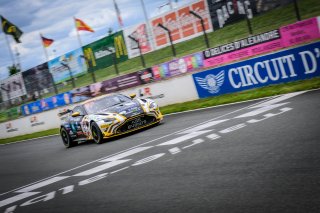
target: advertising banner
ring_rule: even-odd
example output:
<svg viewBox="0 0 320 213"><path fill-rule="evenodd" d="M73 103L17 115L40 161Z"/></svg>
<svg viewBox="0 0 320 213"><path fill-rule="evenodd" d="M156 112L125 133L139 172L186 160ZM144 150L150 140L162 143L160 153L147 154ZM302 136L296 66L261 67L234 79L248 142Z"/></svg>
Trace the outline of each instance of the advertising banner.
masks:
<svg viewBox="0 0 320 213"><path fill-rule="evenodd" d="M296 45L302 43L311 41L315 39L320 38L320 34L318 22L318 18L313 18L305 20L287 26L281 27L280 30L272 30L267 32L252 36L236 41L216 47L208 49L204 51L203 50L204 64L205 67L211 67L220 65L261 54L285 48Z"/></svg>
<svg viewBox="0 0 320 213"><path fill-rule="evenodd" d="M68 105L72 103L71 94L68 92L64 93L63 93L47 98L37 101L21 106L21 111L24 116L37 113L48 110L54 109L54 108L63 106Z"/></svg>
<svg viewBox="0 0 320 213"><path fill-rule="evenodd" d="M152 67L153 76L154 80L159 80L184 74L188 72L191 72L203 67L204 65L202 55L201 53L196 53L191 55L190 55L161 64L156 66Z"/></svg>
<svg viewBox="0 0 320 213"><path fill-rule="evenodd" d="M55 83L60 83L66 81L70 79L70 72L72 73L73 77L79 76L87 72L87 68L85 62L84 56L81 48L78 49L73 51L65 54L52 60L48 62L49 69L53 77Z"/></svg>
<svg viewBox="0 0 320 213"><path fill-rule="evenodd" d="M176 43L190 39L198 36L203 35L201 24L199 19L194 17L189 11L193 11L202 17L204 21L205 28L207 32L211 32L212 28L208 8L205 0L201 0L193 3L187 6L182 7L166 13L160 16L151 19L150 24L152 28L153 37L155 41L155 45L157 49L164 47L170 44L169 39L166 31L158 26L158 24L161 24L169 29L171 32L173 42Z"/></svg>
<svg viewBox="0 0 320 213"><path fill-rule="evenodd" d="M105 37L83 47L84 55L86 59L86 62L89 68L89 72L105 68L110 66L114 64L113 60L115 59L119 63L128 60L128 53L122 31L113 34Z"/></svg>
<svg viewBox="0 0 320 213"><path fill-rule="evenodd" d="M217 66L220 65L245 58L272 51L282 49L282 43L280 35L278 30L273 30L268 32L260 34L226 44L203 51L204 62L204 66L207 67Z"/></svg>
<svg viewBox="0 0 320 213"><path fill-rule="evenodd" d="M29 95L33 95L36 91L37 92L41 93L41 91L47 90L47 92L54 91L53 86L53 79L51 74L49 71L48 65L47 63L43 63L43 64L37 66L26 71L22 72L22 75L26 89L26 90Z"/></svg>
<svg viewBox="0 0 320 213"><path fill-rule="evenodd" d="M244 20L246 14L250 20L256 14L262 13L268 11L277 7L285 5L292 2L292 0L207 0L208 7L210 12L211 20L214 30L220 29L228 25L236 22L240 20ZM244 9L247 8L247 11Z"/></svg>
<svg viewBox="0 0 320 213"><path fill-rule="evenodd" d="M199 97L202 98L224 94L237 92L269 85L299 80L320 76L320 42L316 42L311 44L259 57L225 66L193 74L193 80L198 92Z"/></svg>
<svg viewBox="0 0 320 213"><path fill-rule="evenodd" d="M162 63L164 64L157 65L152 67L153 77L154 75L154 80L158 81L159 80L166 79L170 77L170 71L169 73L168 63Z"/></svg>
<svg viewBox="0 0 320 213"><path fill-rule="evenodd" d="M77 88L70 91L72 102L75 103L79 102L84 101L91 98L90 86L85 86L83 87Z"/></svg>
<svg viewBox="0 0 320 213"><path fill-rule="evenodd" d="M4 80L0 81L0 86L2 98L3 101L7 101L7 100L16 98L26 95L26 90L24 82L21 73L19 73L14 75L13 75L8 78Z"/></svg>
<svg viewBox="0 0 320 213"><path fill-rule="evenodd" d="M141 84L140 79L138 73L131 73L121 76L105 81L102 82L104 90L106 91L110 89L111 88L112 90L116 89L116 91L129 88L132 87L134 87ZM110 85L112 86L108 88L106 87ZM106 85L105 82L108 82Z"/></svg>
<svg viewBox="0 0 320 213"><path fill-rule="evenodd" d="M147 27L145 23L141 24L139 24L129 28L125 29L123 33L124 35L125 41L127 48L128 52L128 56L129 58L133 58L140 55L140 52L137 43L128 37L129 36L130 36L138 40L142 54L144 54L152 51L152 47L150 39L148 39Z"/></svg>
<svg viewBox="0 0 320 213"><path fill-rule="evenodd" d="M282 43L284 47L289 47L315 39L320 38L320 34L317 17L313 18L297 22L298 23L291 24L280 28L281 35L283 39L282 38Z"/></svg>
<svg viewBox="0 0 320 213"><path fill-rule="evenodd" d="M139 76L139 78L142 84L146 84L154 82L154 78L153 73L151 68L147 68L147 69L139 71L137 73Z"/></svg>
<svg viewBox="0 0 320 213"><path fill-rule="evenodd" d="M254 13L256 13L255 6L255 1L251 0L222 0L218 1L214 0L207 0L211 18L211 20L214 30L217 30L222 28L226 25L233 23L237 21L245 19L245 15L247 15L250 19L252 18ZM245 8L247 8L247 11L245 11Z"/></svg>
<svg viewBox="0 0 320 213"><path fill-rule="evenodd" d="M107 94L115 92L120 90L125 89L139 85L141 85L140 75L138 73L140 72L135 72L137 73L131 73L111 79L106 80L102 82L95 83L88 86L88 89L85 89L85 87L82 88L81 99L82 97L84 101L90 97L95 97L102 94Z"/></svg>

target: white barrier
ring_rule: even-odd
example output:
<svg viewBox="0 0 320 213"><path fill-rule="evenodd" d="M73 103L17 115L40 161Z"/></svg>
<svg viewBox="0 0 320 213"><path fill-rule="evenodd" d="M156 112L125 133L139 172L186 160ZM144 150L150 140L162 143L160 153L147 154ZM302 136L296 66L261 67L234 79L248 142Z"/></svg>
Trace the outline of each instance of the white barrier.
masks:
<svg viewBox="0 0 320 213"><path fill-rule="evenodd" d="M0 133L1 131L0 139L23 135L46 130L55 128L59 128L60 123L60 119L58 115L59 111L60 112L67 107L63 107L65 108L59 108L24 117L14 120L6 122L0 124ZM71 108L74 106L70 105L66 108Z"/></svg>
<svg viewBox="0 0 320 213"><path fill-rule="evenodd" d="M155 99L157 103L161 106L194 100L198 99L198 95L191 75L186 75L184 76L178 77L162 81L149 84L143 85L137 87L124 90L119 92L120 93L127 95L134 93L136 93L138 98L150 98ZM0 139L12 137L46 130L55 128L59 128L61 121L57 114L66 108L71 109L76 105L70 105L65 107L51 110L28 116L0 124Z"/></svg>
<svg viewBox="0 0 320 213"><path fill-rule="evenodd" d="M191 75L185 75L185 76L169 79L168 80L140 86L133 88L128 89L121 91L122 94L127 95L134 93L136 94L138 98L149 98L153 99L157 102L159 106L164 106L172 104L190 101L198 99L198 95Z"/></svg>

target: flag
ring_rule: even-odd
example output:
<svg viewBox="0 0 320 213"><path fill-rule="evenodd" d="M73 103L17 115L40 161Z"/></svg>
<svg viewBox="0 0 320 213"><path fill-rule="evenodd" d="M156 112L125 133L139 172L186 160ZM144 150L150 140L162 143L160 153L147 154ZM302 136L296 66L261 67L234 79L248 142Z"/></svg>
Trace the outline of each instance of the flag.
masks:
<svg viewBox="0 0 320 213"><path fill-rule="evenodd" d="M42 40L43 46L47 48L48 47L55 41L52 39L47 38L42 36L43 35L40 35Z"/></svg>
<svg viewBox="0 0 320 213"><path fill-rule="evenodd" d="M78 31L82 31L80 30L94 32L94 30L89 26L81 20L76 18L75 19L76 27Z"/></svg>
<svg viewBox="0 0 320 213"><path fill-rule="evenodd" d="M113 0L115 9L116 11L118 22L121 28L122 26L123 28L123 23L120 12L119 8L115 0Z"/></svg>
<svg viewBox="0 0 320 213"><path fill-rule="evenodd" d="M18 27L11 23L6 19L2 16L0 16L1 20L2 28L3 32L6 34L12 35L14 39L17 43L21 43L21 41L19 39L23 33Z"/></svg>

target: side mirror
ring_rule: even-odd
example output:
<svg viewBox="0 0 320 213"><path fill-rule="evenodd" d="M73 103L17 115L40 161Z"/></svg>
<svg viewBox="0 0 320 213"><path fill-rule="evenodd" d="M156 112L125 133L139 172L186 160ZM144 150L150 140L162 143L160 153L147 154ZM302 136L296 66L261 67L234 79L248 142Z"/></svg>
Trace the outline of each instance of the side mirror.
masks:
<svg viewBox="0 0 320 213"><path fill-rule="evenodd" d="M73 114L72 112L72 117L75 117L80 116L80 112L74 112Z"/></svg>
<svg viewBox="0 0 320 213"><path fill-rule="evenodd" d="M137 95L133 93L129 95L131 99L135 98L136 96Z"/></svg>

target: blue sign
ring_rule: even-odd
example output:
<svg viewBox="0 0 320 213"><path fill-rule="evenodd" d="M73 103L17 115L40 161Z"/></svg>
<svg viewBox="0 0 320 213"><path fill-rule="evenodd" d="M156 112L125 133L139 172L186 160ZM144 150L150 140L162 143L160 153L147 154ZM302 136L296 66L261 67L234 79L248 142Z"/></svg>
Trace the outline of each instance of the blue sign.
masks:
<svg viewBox="0 0 320 213"><path fill-rule="evenodd" d="M58 107L64 106L72 103L71 96L72 95L68 92L60 94L58 94L58 95L43 99L39 100L41 101L37 101L27 104L23 105L21 108L22 114L26 116L27 115L38 113L46 110L50 110L55 108Z"/></svg>
<svg viewBox="0 0 320 213"><path fill-rule="evenodd" d="M196 86L199 97L204 98L228 93L232 93L265 86L272 84L276 84L311 78L318 76L320 76L320 42L316 42L311 44L263 56L232 64L193 74L193 79Z"/></svg>

